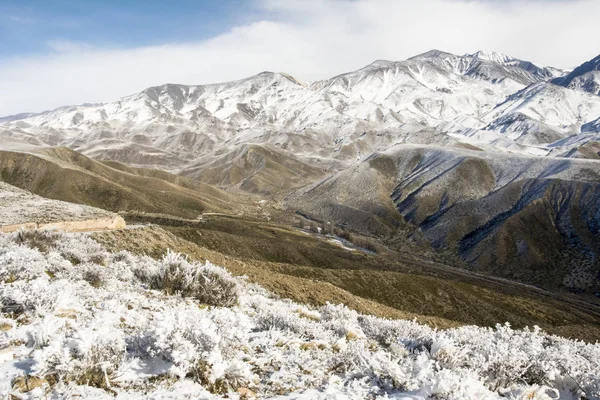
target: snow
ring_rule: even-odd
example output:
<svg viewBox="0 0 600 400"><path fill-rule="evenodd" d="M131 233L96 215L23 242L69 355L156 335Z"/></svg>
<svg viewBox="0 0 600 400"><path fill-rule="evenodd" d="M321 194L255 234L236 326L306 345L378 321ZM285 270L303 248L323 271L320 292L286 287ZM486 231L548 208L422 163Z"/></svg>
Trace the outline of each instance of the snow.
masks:
<svg viewBox="0 0 600 400"><path fill-rule="evenodd" d="M208 263L199 264L173 253L158 261L124 252L112 253L84 234L54 235L56 241L46 254L17 244L17 234L1 234L0 239L0 297L3 309L12 304L13 314L5 312L1 320L0 387L1 395L30 399L53 398L123 399L212 398L337 399L559 399L600 399L600 344L588 344L545 334L537 328L516 330L505 324L492 329L469 326L439 331L412 321L388 320L360 314L341 305L310 307L274 297L265 290ZM154 278L175 268L190 276L233 284L235 305L228 307L206 305L188 292L185 279L182 293L159 290L167 281ZM17 393L10 381L25 376L43 378L48 382L27 393Z"/></svg>
<svg viewBox="0 0 600 400"><path fill-rule="evenodd" d="M482 50L470 55L471 56L480 59L495 62L501 64L508 63L515 60L514 58L505 54L487 50Z"/></svg>
<svg viewBox="0 0 600 400"><path fill-rule="evenodd" d="M116 217L115 213L84 205L49 199L38 196L26 191L0 181L0 226L29 223L42 223L72 221L78 221L110 217Z"/></svg>
<svg viewBox="0 0 600 400"><path fill-rule="evenodd" d="M341 137L345 145L356 145L366 155L385 150L390 143L410 139L427 145L429 138L421 132L434 129L445 135L465 135L477 131L489 149L519 151L529 154L543 154L527 147L545 146L558 138L554 134L549 138L537 133L555 132L562 137L580 133L583 126L599 117L600 97L584 92L556 86L546 81L562 73L556 69L538 67L531 63L493 52L481 52L459 56L439 51L431 51L404 61L377 61L361 69L309 85L284 73L264 72L239 81L193 86L169 84L150 88L110 103L63 107L52 111L15 118L0 119L0 137L43 145L64 145L94 157L113 159L138 166L157 167L156 157L140 157L136 152L168 155L173 159L166 165L158 165L163 169L182 172L200 158L232 151L235 144L266 143L280 146L298 156L342 159L348 163L356 163L358 158L336 151ZM518 113L524 115L528 120L510 123ZM495 141L497 135L503 135L505 140ZM372 136L366 140L361 135L365 132ZM565 153L571 148L563 148L559 153Z"/></svg>

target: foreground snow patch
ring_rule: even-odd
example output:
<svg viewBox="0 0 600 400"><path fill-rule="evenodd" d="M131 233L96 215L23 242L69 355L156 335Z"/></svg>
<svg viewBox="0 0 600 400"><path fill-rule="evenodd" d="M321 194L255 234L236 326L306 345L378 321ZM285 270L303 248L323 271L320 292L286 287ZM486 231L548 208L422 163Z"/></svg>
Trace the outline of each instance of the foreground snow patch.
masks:
<svg viewBox="0 0 600 400"><path fill-rule="evenodd" d="M393 321L359 314L339 304L313 308L271 296L263 289L210 264L198 264L172 252L160 261L123 252L111 253L84 234L51 234L43 247L44 234L34 242L23 242L16 234L0 235L0 296L3 316L0 322L0 393L18 398L71 398L174 399L253 398L300 399L600 399L600 344L592 345L548 335L538 330L513 330L507 325L499 325L494 329L469 326L440 332L412 321Z"/></svg>

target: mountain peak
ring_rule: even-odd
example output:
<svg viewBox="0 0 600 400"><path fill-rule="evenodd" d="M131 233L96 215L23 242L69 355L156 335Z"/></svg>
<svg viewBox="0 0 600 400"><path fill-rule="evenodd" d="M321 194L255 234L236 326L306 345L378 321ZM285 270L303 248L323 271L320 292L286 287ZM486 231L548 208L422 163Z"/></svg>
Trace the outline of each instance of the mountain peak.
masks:
<svg viewBox="0 0 600 400"><path fill-rule="evenodd" d="M499 64L503 64L515 60L514 57L509 56L505 54L493 51L484 50L480 50L472 54L465 55L468 56L483 60L495 62Z"/></svg>
<svg viewBox="0 0 600 400"><path fill-rule="evenodd" d="M565 76L551 80L554 84L566 87L570 85L575 79L584 75L588 73L596 71L600 71L600 54L598 56L582 64L573 70L572 72Z"/></svg>
<svg viewBox="0 0 600 400"><path fill-rule="evenodd" d="M378 67L385 67L391 65L389 64L393 64L393 61L381 59L377 59L379 60L376 60L370 64L369 65L369 66Z"/></svg>
<svg viewBox="0 0 600 400"><path fill-rule="evenodd" d="M297 85L303 86L307 87L307 84L301 80L296 78L289 74L284 72L263 71L251 77L245 79L248 80L259 79L275 79L279 80L284 79L289 81Z"/></svg>
<svg viewBox="0 0 600 400"><path fill-rule="evenodd" d="M452 56L452 57L456 56L454 54L443 51L437 49L433 49L428 51L412 57L408 59L427 58L435 58Z"/></svg>

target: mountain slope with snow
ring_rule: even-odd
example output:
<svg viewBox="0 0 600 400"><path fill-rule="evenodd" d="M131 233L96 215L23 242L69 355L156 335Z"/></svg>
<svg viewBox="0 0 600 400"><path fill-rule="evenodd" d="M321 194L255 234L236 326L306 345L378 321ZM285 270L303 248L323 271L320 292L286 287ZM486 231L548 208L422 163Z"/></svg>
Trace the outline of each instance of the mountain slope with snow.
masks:
<svg viewBox="0 0 600 400"><path fill-rule="evenodd" d="M584 290L591 296L600 286L595 270L600 247L597 239L598 223L597 185L588 178L598 179L600 151L600 96L585 82L596 82L598 57L565 75L562 71L489 51L459 56L434 49L403 61L378 60L360 69L310 84L284 73L264 72L238 81L196 86L169 84L153 87L110 103L69 106L33 115L25 114L0 120L0 147L32 149L38 146L66 146L92 158L164 170L233 192L261 196L292 212L299 211L321 222L332 221L392 243L410 231L433 248L449 252L453 263L538 284L530 272L551 258L560 263L561 273L541 283L562 288L571 268L567 259L578 259L582 266L574 275L585 275L584 284L566 288ZM27 187L30 174L43 183L44 171L19 168L28 173L15 175L14 162L0 160L1 173L16 177L14 184ZM378 164L386 173L375 173L370 165L383 153L394 160ZM510 234L515 225L527 231L526 236ZM543 235L522 227L545 226ZM413 163L399 165L399 157L408 155ZM547 255L549 242L558 255ZM486 210L473 217L472 210L480 208ZM141 206L128 200L127 209ZM158 197L170 198L168 189ZM548 173L538 169L546 165ZM78 193L96 193L89 189Z"/></svg>
<svg viewBox="0 0 600 400"><path fill-rule="evenodd" d="M565 76L554 79L552 83L562 86L591 93L596 95L600 95L600 56L599 56L589 61L584 63Z"/></svg>
<svg viewBox="0 0 600 400"><path fill-rule="evenodd" d="M505 104L523 92L529 96L539 86L551 86L547 81L560 75L562 71L491 52L482 52L461 56L435 50L399 62L377 61L359 70L309 84L283 73L264 72L242 80L218 84L191 86L170 84L154 87L110 103L65 107L39 114L15 116L0 120L0 140L16 140L39 145L64 145L92 156L143 166L157 166L180 172L199 157L226 152L238 145L251 143L275 145L298 156L335 159L347 164L358 161L397 142L408 141L429 144L431 139L423 131L437 132L451 142L476 142L502 150L518 151L520 147L532 147L531 153L539 153L536 146L546 146L565 132L578 133L577 128L595 119L600 103L598 96L586 97L569 88L560 93L535 94L535 103L539 97L547 103L524 115L533 121L518 122L510 131L532 130L532 139L505 134L505 125L514 123L515 113ZM568 116L564 127L563 114Z"/></svg>

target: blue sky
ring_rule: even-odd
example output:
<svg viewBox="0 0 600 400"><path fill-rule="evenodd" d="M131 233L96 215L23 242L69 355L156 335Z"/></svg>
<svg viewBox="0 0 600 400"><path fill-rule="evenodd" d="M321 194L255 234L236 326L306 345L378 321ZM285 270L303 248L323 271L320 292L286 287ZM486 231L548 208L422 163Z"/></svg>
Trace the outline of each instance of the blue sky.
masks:
<svg viewBox="0 0 600 400"><path fill-rule="evenodd" d="M303 81L323 79L360 68L378 59L401 60L432 49L439 49L458 54L472 53L482 49L496 51L539 64L569 69L598 55L597 28L600 17L600 0L180 0L173 1L144 0L0 0L0 116L26 112L36 112L72 104L110 101L164 83L202 84L241 79L266 70L286 72Z"/></svg>
<svg viewBox="0 0 600 400"><path fill-rule="evenodd" d="M178 42L196 41L217 35L237 25L248 23L260 17L251 2L242 0L181 0L177 1L145 0L100 1L80 0L1 0L0 4L0 57L15 56L34 53L45 53L53 49L55 43L68 42L78 42L100 47L131 47Z"/></svg>

